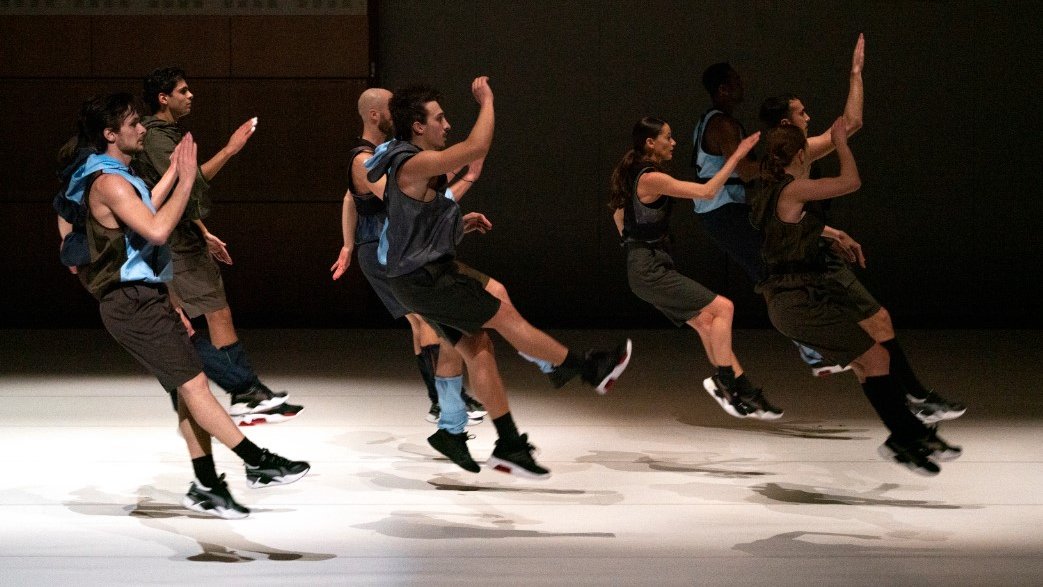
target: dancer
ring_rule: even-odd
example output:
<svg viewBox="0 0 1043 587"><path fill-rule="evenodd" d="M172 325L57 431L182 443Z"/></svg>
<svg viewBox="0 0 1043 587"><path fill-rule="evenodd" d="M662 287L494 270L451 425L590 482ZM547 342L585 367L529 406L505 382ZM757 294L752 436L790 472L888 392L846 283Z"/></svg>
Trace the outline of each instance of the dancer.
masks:
<svg viewBox="0 0 1043 587"><path fill-rule="evenodd" d="M146 130L141 124L131 94L114 94L89 100L81 108L78 135L63 148L63 158L68 162L78 150L91 149L95 152L74 172L66 192L66 200L84 210L90 260L76 271L82 283L99 302L101 320L112 337L154 375L166 389L175 389L180 434L185 440L196 476L182 502L188 509L229 519L245 518L250 512L231 496L223 475L217 475L211 449L211 436L218 439L244 461L247 480L253 488L292 483L310 471L308 462L288 460L247 440L213 396L183 322L169 302L165 285L172 277L170 248L165 244L186 208L196 175L196 145L188 133L174 150L168 167L151 194L145 183L127 168L133 155L141 151Z"/></svg>
<svg viewBox="0 0 1043 587"><path fill-rule="evenodd" d="M192 320L204 315L209 336L200 326L192 336L192 341L203 361L204 373L231 395L229 412L240 425L282 422L297 415L302 406L287 403L288 393L273 391L260 381L236 332L217 260L227 264L233 263L226 244L207 230L202 220L210 213L211 202L207 193L210 182L229 160L243 148L256 129L257 122L256 117L246 122L235 131L224 148L200 166L186 211L169 239L174 266L174 277L170 286L173 302ZM194 94L189 90L183 70L169 67L155 70L144 79L144 99L153 114L141 119L147 130L143 150L134 157L133 168L148 185L154 185L167 169L172 151L185 134L177 122L190 113Z"/></svg>
<svg viewBox="0 0 1043 587"><path fill-rule="evenodd" d="M446 197L447 174L485 157L491 145L494 126L493 94L486 77L475 78L471 91L480 106L478 118L466 141L446 148L446 134L451 128L439 103L442 97L427 86L414 86L394 92L390 106L397 140L381 147L367 163L371 183L386 176L385 201L388 207L387 271L394 296L409 310L422 316L463 355L474 391L490 412L499 437L486 467L531 478L545 478L550 472L535 462L527 435L517 432L486 328L497 330L516 350L551 363L555 367L549 376L556 387L560 387L578 375L600 393L607 392L629 363L632 345L628 339L612 352L589 352L581 357L529 324L516 310L502 285L455 259L455 247L464 229L457 200ZM466 451L466 438L458 440Z"/></svg>
<svg viewBox="0 0 1043 587"><path fill-rule="evenodd" d="M704 184L676 180L662 170L662 164L672 159L675 144L669 124L656 118L644 117L632 129L632 146L615 167L612 175L610 208L627 252L628 282L635 295L654 306L678 326L687 324L697 332L715 373L704 381L704 388L729 415L740 418L778 419L784 412L771 404L746 376L732 350L732 320L734 307L731 301L677 272L670 254L669 237L669 218L675 198L699 200L713 198L735 168L758 141L759 133L743 139L717 173Z"/></svg>
<svg viewBox="0 0 1043 587"><path fill-rule="evenodd" d="M880 448L880 454L920 474L933 475L941 471L936 462L958 458L962 449L949 445L908 411L904 390L921 385L897 342L889 315L849 271L839 270L822 255L818 243L824 224L819 202L854 192L861 186L855 159L847 143L848 127L842 116L832 125L830 137L841 163L838 177L809 179L810 151L804 132L796 126L781 126L766 131L761 177L753 195L751 221L764 232L763 254L768 276L757 288L764 295L772 324L783 334L813 348L838 364L852 366L868 399L891 434Z"/></svg>

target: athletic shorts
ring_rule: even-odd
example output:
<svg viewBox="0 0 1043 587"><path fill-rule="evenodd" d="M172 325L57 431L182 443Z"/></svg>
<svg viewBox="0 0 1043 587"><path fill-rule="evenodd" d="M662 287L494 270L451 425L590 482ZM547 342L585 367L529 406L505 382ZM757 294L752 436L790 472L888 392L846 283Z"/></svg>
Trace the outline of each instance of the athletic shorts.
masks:
<svg viewBox="0 0 1043 587"><path fill-rule="evenodd" d="M411 312L421 315L438 331L440 336L455 344L461 336L478 332L499 310L500 300L485 290L490 278L478 271L458 261L450 260L430 263L421 268L406 275L388 279L392 290L399 302Z"/></svg>
<svg viewBox="0 0 1043 587"><path fill-rule="evenodd" d="M170 284L171 295L190 319L228 307L222 277L216 261L208 252L203 254L173 255L174 278Z"/></svg>
<svg viewBox="0 0 1043 587"><path fill-rule="evenodd" d="M819 352L827 361L846 366L870 349L876 343L857 323L878 313L881 306L857 279L851 270L845 266L827 274L773 276L758 286L767 303L769 317L776 329L788 337Z"/></svg>
<svg viewBox="0 0 1043 587"><path fill-rule="evenodd" d="M698 314L716 298L717 294L700 284L676 271L672 258L664 249L639 243L627 243L627 259L628 279L631 290L641 299L653 305L677 326L681 326Z"/></svg>
<svg viewBox="0 0 1043 587"><path fill-rule="evenodd" d="M377 255L378 242L374 241L357 245L358 263L365 278L393 318L397 319L403 317L409 312L397 299L391 289L387 275L386 266L380 264Z"/></svg>
<svg viewBox="0 0 1043 587"><path fill-rule="evenodd" d="M183 323L171 305L164 286L156 284L124 284L103 296L100 301L99 310L103 324L116 341L150 372L155 376L165 389L174 389L199 375L203 370L202 363L193 347Z"/></svg>

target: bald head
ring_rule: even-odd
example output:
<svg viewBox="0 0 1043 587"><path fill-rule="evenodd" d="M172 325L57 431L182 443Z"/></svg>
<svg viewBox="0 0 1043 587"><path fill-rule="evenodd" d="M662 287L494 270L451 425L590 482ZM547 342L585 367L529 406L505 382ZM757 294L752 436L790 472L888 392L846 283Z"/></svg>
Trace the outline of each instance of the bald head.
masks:
<svg viewBox="0 0 1043 587"><path fill-rule="evenodd" d="M360 117L366 119L370 111L375 110L379 112L387 109L389 101L392 95L391 91L381 88L369 88L362 93L358 102L358 109Z"/></svg>

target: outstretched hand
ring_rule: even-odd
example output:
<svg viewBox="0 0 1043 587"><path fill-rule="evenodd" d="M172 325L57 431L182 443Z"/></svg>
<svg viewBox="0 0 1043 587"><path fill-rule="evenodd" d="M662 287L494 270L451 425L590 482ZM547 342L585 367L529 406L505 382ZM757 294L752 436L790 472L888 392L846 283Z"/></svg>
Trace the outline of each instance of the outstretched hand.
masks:
<svg viewBox="0 0 1043 587"><path fill-rule="evenodd" d="M231 136L225 148L232 155L237 154L245 145L256 129L258 120L256 116L248 120L239 127Z"/></svg>
<svg viewBox="0 0 1043 587"><path fill-rule="evenodd" d="M862 268L866 268L866 260L861 245L849 236L845 231L838 231L831 243L831 249L848 263L856 264Z"/></svg>
<svg viewBox="0 0 1043 587"><path fill-rule="evenodd" d="M736 155L741 159L747 155L759 141L761 134L759 131L749 136L744 138L738 145L734 154L732 155Z"/></svg>
<svg viewBox="0 0 1043 587"><path fill-rule="evenodd" d="M493 92L488 82L489 80L488 76L479 76L474 79L472 83L472 93L474 97L479 104L484 104L493 100Z"/></svg>
<svg viewBox="0 0 1043 587"><path fill-rule="evenodd" d="M864 63L864 35L860 33L853 53L851 71L852 74L861 74Z"/></svg>
<svg viewBox="0 0 1043 587"><path fill-rule="evenodd" d="M492 229L492 224L483 214L476 212L472 212L463 216L464 230L464 234L471 232L476 231L480 234L484 234Z"/></svg>
<svg viewBox="0 0 1043 587"><path fill-rule="evenodd" d="M222 241L217 237L211 233L208 232L203 235L207 245L209 253L218 261L230 265L234 264L227 248L226 243Z"/></svg>
<svg viewBox="0 0 1043 587"><path fill-rule="evenodd" d="M345 273L350 265L351 259L351 253L346 247L342 247L340 251L337 259L330 269L332 273L332 279L337 280Z"/></svg>

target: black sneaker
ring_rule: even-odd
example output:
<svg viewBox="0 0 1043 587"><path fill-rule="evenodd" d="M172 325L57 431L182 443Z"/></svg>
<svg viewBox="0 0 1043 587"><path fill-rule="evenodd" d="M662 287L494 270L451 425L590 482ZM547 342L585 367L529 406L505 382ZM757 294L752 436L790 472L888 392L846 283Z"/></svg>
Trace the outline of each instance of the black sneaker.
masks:
<svg viewBox="0 0 1043 587"><path fill-rule="evenodd" d="M948 400L930 390L925 398L918 398L907 394L907 404L915 416L926 424L931 424L960 417L966 412L966 406L958 402Z"/></svg>
<svg viewBox="0 0 1043 587"><path fill-rule="evenodd" d="M466 406L469 421L468 425L480 424L484 419L488 412L484 407L482 403L470 395L464 390L462 393L462 398Z"/></svg>
<svg viewBox="0 0 1043 587"><path fill-rule="evenodd" d="M471 457L467 444L469 437L467 433L454 434L440 428L433 434L427 438L429 445L437 451L465 470L474 473L480 472L480 467Z"/></svg>
<svg viewBox="0 0 1043 587"><path fill-rule="evenodd" d="M230 416L233 421L238 425L243 427L264 424L272 424L285 422L294 418L303 410L302 406L287 403L283 403L267 410L238 415Z"/></svg>
<svg viewBox="0 0 1043 587"><path fill-rule="evenodd" d="M439 420L441 411L438 402L432 403L428 412L425 417L426 422L437 424Z"/></svg>
<svg viewBox="0 0 1043 587"><path fill-rule="evenodd" d="M942 462L947 462L955 460L962 456L962 447L951 445L938 436L936 427L929 427L929 433L923 440L923 442L931 452L930 458L935 461Z"/></svg>
<svg viewBox="0 0 1043 587"><path fill-rule="evenodd" d="M743 400L739 396L736 390L729 389L720 379L716 374L703 381L703 387L709 394L721 407L725 412L734 417L739 418L755 417L758 407L752 403ZM769 403L767 407L772 407ZM781 410L778 415L781 416Z"/></svg>
<svg viewBox="0 0 1043 587"><path fill-rule="evenodd" d="M522 434L512 442L505 442L502 438L497 440L493 453L486 461L485 466L493 470L529 479L544 479L550 477L550 471L537 464L531 454L536 448L527 442L527 434Z"/></svg>
<svg viewBox="0 0 1043 587"><path fill-rule="evenodd" d="M246 475L249 485L254 488L288 484L295 482L308 473L310 469L309 463L302 461L291 461L263 448L261 463L255 466L245 464Z"/></svg>
<svg viewBox="0 0 1043 587"><path fill-rule="evenodd" d="M224 480L225 474L220 474L219 483L212 488L207 487L195 480L191 483L189 490L182 500L182 505L186 508L194 511L227 519L241 519L249 516L250 510L236 502L230 493Z"/></svg>
<svg viewBox="0 0 1043 587"><path fill-rule="evenodd" d="M891 436L878 449L879 454L886 459L891 460L903 466L920 475L929 476L937 475L940 471L940 467L931 460L932 450L926 443L916 440L900 441Z"/></svg>
<svg viewBox="0 0 1043 587"><path fill-rule="evenodd" d="M631 339L627 339L612 351L588 351L585 358L582 376L583 380L594 387L599 394L604 394L608 393L616 381L627 367L632 355L632 343Z"/></svg>
<svg viewBox="0 0 1043 587"><path fill-rule="evenodd" d="M256 412L263 412L286 402L288 396L287 392L274 392L262 383L257 382L245 391L232 394L229 415L238 416Z"/></svg>
<svg viewBox="0 0 1043 587"><path fill-rule="evenodd" d="M765 420L775 420L780 418L784 415L784 410L772 404L764 397L763 392L760 388L755 388L752 393L741 398L743 403L754 407L755 411L748 416L750 417Z"/></svg>

